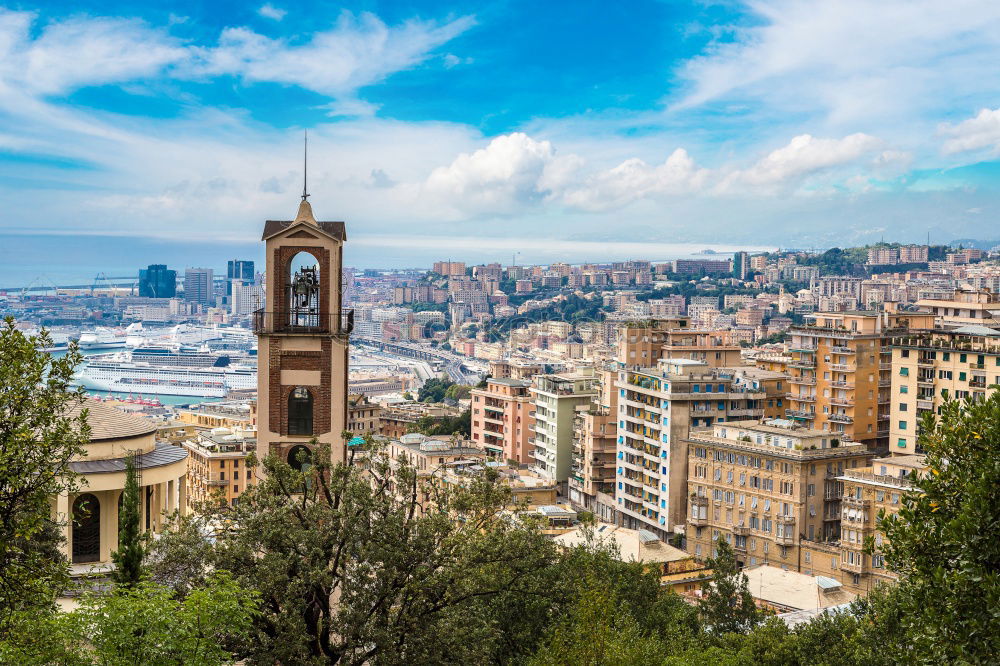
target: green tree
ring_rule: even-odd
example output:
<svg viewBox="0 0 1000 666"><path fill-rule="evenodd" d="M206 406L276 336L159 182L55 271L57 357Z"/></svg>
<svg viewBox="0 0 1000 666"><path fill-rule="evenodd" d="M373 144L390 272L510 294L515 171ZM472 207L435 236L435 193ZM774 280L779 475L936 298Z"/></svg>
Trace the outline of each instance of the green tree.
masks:
<svg viewBox="0 0 1000 666"><path fill-rule="evenodd" d="M732 547L721 536L716 543L716 555L707 561L708 566L713 572L713 579L705 595L699 602L699 609L702 620L713 634L738 633L746 633L758 624L763 618L749 590L747 576L739 570Z"/></svg>
<svg viewBox="0 0 1000 666"><path fill-rule="evenodd" d="M915 661L926 663L993 663L1000 652L1000 466L1000 393L994 392L986 400L947 400L936 418L931 412L922 420L919 441L925 452L928 472L912 479L913 491L904 494L898 515L880 517L879 526L886 538L882 546L887 566L901 575L900 593L901 623L911 642Z"/></svg>
<svg viewBox="0 0 1000 666"><path fill-rule="evenodd" d="M235 661L234 647L247 642L258 607L254 593L239 587L228 573L218 572L208 578L205 585L193 591L184 599L177 599L170 588L144 580L131 587L119 587L109 594L90 593L82 597L80 608L70 613L43 613L33 618L30 625L13 640L0 644L0 662L40 666L44 664L123 666L133 664L156 666L214 666Z"/></svg>
<svg viewBox="0 0 1000 666"><path fill-rule="evenodd" d="M63 358L55 359L38 349L52 344L46 332L29 337L16 328L13 319L7 318L0 328L0 640L12 629L16 618L36 607L48 605L68 581L67 564L57 548L62 538L51 519L51 498L76 490L76 479L70 464L74 457L83 455L89 434L82 392L71 388L74 371L81 358L74 344Z"/></svg>
<svg viewBox="0 0 1000 666"><path fill-rule="evenodd" d="M119 516L119 548L112 552L112 560L116 567L112 577L115 583L122 586L131 587L137 584L143 576L143 563L146 549L144 536L140 530L140 492L138 480L137 456L134 451L126 456L126 478Z"/></svg>
<svg viewBox="0 0 1000 666"><path fill-rule="evenodd" d="M259 593L263 609L247 648L255 662L354 664L373 663L480 663L492 660L506 633L534 635L518 612L546 595L552 586L542 579L558 560L554 545L540 533L508 519L504 511L512 496L493 471L473 479L467 487L447 490L423 482L407 464L391 460L373 443L365 452L365 465L329 463L329 448L318 447L306 474L271 456L263 462L264 480L244 492L239 503L224 515L229 528L216 534L204 567L232 572L240 584Z"/></svg>

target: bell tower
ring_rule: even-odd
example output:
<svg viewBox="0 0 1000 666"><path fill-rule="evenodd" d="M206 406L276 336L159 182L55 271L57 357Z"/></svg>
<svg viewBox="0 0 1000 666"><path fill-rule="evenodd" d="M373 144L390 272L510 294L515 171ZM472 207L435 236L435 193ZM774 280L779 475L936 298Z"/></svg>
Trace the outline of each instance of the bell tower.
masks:
<svg viewBox="0 0 1000 666"><path fill-rule="evenodd" d="M254 325L258 338L258 409L257 455L261 458L273 453L297 467L301 447L308 447L312 439L330 445L334 463L345 459L345 444L341 436L347 425L347 369L349 336L353 325L353 313L342 308L342 252L346 234L344 221L316 221L304 187L296 218L288 221L266 220L262 237L266 253L266 306L254 313Z"/></svg>

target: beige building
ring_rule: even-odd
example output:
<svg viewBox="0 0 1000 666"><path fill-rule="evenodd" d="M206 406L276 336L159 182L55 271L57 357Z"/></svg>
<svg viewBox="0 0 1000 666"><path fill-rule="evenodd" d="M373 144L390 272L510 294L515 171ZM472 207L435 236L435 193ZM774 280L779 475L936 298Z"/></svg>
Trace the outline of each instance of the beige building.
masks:
<svg viewBox="0 0 1000 666"><path fill-rule="evenodd" d="M915 331L893 337L890 342L892 354L891 409L889 451L895 455L908 455L922 452L917 443L920 420L925 412L937 413L947 396L960 399L967 397L982 398L993 391L1000 382L1000 331L980 325L967 325L955 329Z"/></svg>
<svg viewBox="0 0 1000 666"><path fill-rule="evenodd" d="M375 434L380 432L380 417L382 408L379 404L371 402L367 396L358 394L348 396L348 423L347 430L355 435Z"/></svg>
<svg viewBox="0 0 1000 666"><path fill-rule="evenodd" d="M865 553L866 540L871 537L877 550L883 543L884 536L877 528L877 517L882 510L888 515L897 513L901 507L902 495L911 489L910 479L926 470L923 457L917 454L873 459L870 467L859 469L846 469L838 479L843 485L842 513L839 567L850 577L850 585L858 591L867 592L874 588L877 583L893 580L896 576L886 569L883 555Z"/></svg>
<svg viewBox="0 0 1000 666"><path fill-rule="evenodd" d="M590 404L577 406L573 424L573 461L568 485L570 501L594 513L600 521L614 522L615 516L615 506L614 497L618 393L614 385L617 374L614 370L604 370L599 373L598 393Z"/></svg>
<svg viewBox="0 0 1000 666"><path fill-rule="evenodd" d="M534 472L544 478L552 479L566 489L573 461L573 421L578 407L587 407L596 396L598 379L591 370L579 372L536 376L530 389L535 407L533 439L534 449Z"/></svg>
<svg viewBox="0 0 1000 666"><path fill-rule="evenodd" d="M715 368L695 360L661 360L658 367L645 369L620 369L615 386L618 391L617 436L616 503L620 521L627 527L648 529L665 539L683 527L687 511L687 436L690 429L749 418L764 417L767 392L751 374L768 372L751 368ZM776 380L773 384L779 391L783 385Z"/></svg>
<svg viewBox="0 0 1000 666"><path fill-rule="evenodd" d="M891 353L887 343L892 335L913 328L933 328L934 316L919 313L867 312L825 313L808 315L809 324L791 327L792 338L789 347L792 359L787 366L792 374L786 416L810 427L846 439L863 442L871 448L885 447L889 436L891 365Z"/></svg>
<svg viewBox="0 0 1000 666"><path fill-rule="evenodd" d="M56 520L62 524L65 541L62 547L67 560L75 565L87 564L102 568L111 567L111 552L118 547L119 508L126 479L126 457L133 453L137 454L140 491L140 529L157 533L163 527L165 516L186 506L186 491L187 453L185 449L155 439L156 424L141 417L124 413L116 408L97 401L87 400L76 412L83 408L88 410L88 423L91 429L90 442L85 446L86 456L71 462L71 467L79 476L78 492L59 495L53 499L53 510Z"/></svg>
<svg viewBox="0 0 1000 666"><path fill-rule="evenodd" d="M254 473L246 466L246 456L256 450L255 432L220 427L200 433L194 438L184 441L181 445L188 451L187 495L188 503L184 510L195 510L197 503L210 502L233 506L247 487L255 483Z"/></svg>
<svg viewBox="0 0 1000 666"><path fill-rule="evenodd" d="M301 447L310 447L313 440L330 445L334 463L345 459L345 444L342 435L348 424L347 401L347 358L348 338L353 326L353 312L344 310L342 304L342 252L346 234L344 222L318 222L304 194L296 218L289 221L266 221L263 233L266 257L266 309L254 312L254 327L258 337L258 426L257 451L260 458L273 454L292 463Z"/></svg>
<svg viewBox="0 0 1000 666"><path fill-rule="evenodd" d="M871 456L862 444L844 441L828 432L810 429L786 420L744 421L717 424L710 430L692 430L687 438L687 549L697 557L705 558L714 555L716 539L722 537L732 545L742 566L769 564L797 571L807 569L816 573L828 573L819 557L805 557L803 552L810 542L835 542L840 535L842 489L838 478L848 470L866 467Z"/></svg>
<svg viewBox="0 0 1000 666"><path fill-rule="evenodd" d="M972 325L983 325L993 327L1000 327L1000 295L987 289L963 289L955 292L951 298L923 298L916 301L916 306L923 312L935 315L943 327L950 328Z"/></svg>
<svg viewBox="0 0 1000 666"><path fill-rule="evenodd" d="M473 389L471 393L471 439L492 455L522 464L531 464L534 460L532 443L535 411L534 398L530 391L531 381L515 379L489 378L485 389Z"/></svg>

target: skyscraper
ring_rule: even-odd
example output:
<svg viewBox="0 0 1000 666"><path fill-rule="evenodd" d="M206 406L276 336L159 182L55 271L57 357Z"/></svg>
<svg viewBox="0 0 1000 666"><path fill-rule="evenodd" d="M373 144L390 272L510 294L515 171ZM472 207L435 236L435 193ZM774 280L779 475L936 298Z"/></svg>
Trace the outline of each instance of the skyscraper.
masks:
<svg viewBox="0 0 1000 666"><path fill-rule="evenodd" d="M213 284L214 280L213 270L206 268L189 268L185 270L184 291L184 296L185 300L203 305L215 305Z"/></svg>
<svg viewBox="0 0 1000 666"><path fill-rule="evenodd" d="M140 269L139 274L139 293L140 297L157 298L173 298L176 294L176 271L167 269L166 265L149 265L147 269Z"/></svg>
<svg viewBox="0 0 1000 666"><path fill-rule="evenodd" d="M741 251L734 253L733 264L733 276L736 278L745 280L750 273L749 258L749 253L745 251Z"/></svg>
<svg viewBox="0 0 1000 666"><path fill-rule="evenodd" d="M233 280L242 280L245 284L253 282L255 277L255 265L253 261L249 260L228 260L227 271L226 296L232 295L232 284Z"/></svg>

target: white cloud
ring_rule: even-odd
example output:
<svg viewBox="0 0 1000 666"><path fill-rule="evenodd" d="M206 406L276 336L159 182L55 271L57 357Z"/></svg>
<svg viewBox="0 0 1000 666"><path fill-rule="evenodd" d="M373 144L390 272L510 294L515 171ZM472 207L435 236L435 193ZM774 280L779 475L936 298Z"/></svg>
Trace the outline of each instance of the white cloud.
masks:
<svg viewBox="0 0 1000 666"><path fill-rule="evenodd" d="M140 21L114 18L74 18L46 24L36 37L32 38L31 29L36 17L28 12L11 12L0 9L0 92L10 93L14 91L39 96L65 93L81 87L132 80L157 74L166 66L182 61L186 56L186 51L179 43L164 32L150 28Z"/></svg>
<svg viewBox="0 0 1000 666"><path fill-rule="evenodd" d="M411 20L397 26L388 26L373 14L363 13L357 16L344 11L333 29L314 33L309 41L300 45L281 39L271 39L245 27L228 28L223 31L218 46L192 49L196 57L181 74L208 77L224 74L237 76L247 82L274 82L298 85L310 90L333 96L346 96L361 87L381 81L392 73L410 68L424 61L433 50L470 28L475 21L469 16L442 23L431 21Z"/></svg>
<svg viewBox="0 0 1000 666"><path fill-rule="evenodd" d="M695 193L702 188L709 175L707 169L697 167L694 161L683 148L677 148L660 166L651 166L639 158L628 159L612 169L599 172L584 180L581 186L569 188L563 196L563 201L569 206L589 211L600 211L620 208L640 199L658 195L675 195Z"/></svg>
<svg viewBox="0 0 1000 666"><path fill-rule="evenodd" d="M557 157L550 142L535 140L523 133L513 133L495 138L484 148L460 155L448 166L434 169L423 186L423 195L435 205L443 205L462 213L508 214L520 210L523 206L542 202L549 198L567 175L566 169L576 159L572 156Z"/></svg>
<svg viewBox="0 0 1000 666"><path fill-rule="evenodd" d="M785 187L799 183L802 179L819 172L853 163L881 148L884 144L880 139L860 132L840 139L817 138L807 134L796 136L786 145L773 151L748 168L730 173L719 185L720 192L744 186L763 188Z"/></svg>
<svg viewBox="0 0 1000 666"><path fill-rule="evenodd" d="M948 138L943 145L943 151L947 154L951 154L985 148L990 148L994 151L1000 150L1000 108L996 109L983 108L975 117L967 119L956 125L943 124L940 128L940 133Z"/></svg>
<svg viewBox="0 0 1000 666"><path fill-rule="evenodd" d="M266 3L259 8L257 13L263 17L277 21L281 21L287 13L286 10L276 7L270 3Z"/></svg>
<svg viewBox="0 0 1000 666"><path fill-rule="evenodd" d="M899 117L909 117L947 107L957 98L994 97L1000 90L1000 83L995 76L995 64L1000 57L1000 4L992 0L879 0L839 0L835 2L801 2L797 0L749 0L746 4L754 24L736 31L735 38L714 43L706 53L686 62L679 72L692 86L675 108L688 108L708 103L752 103L765 114L818 113L834 127L857 129L859 123L895 125Z"/></svg>

